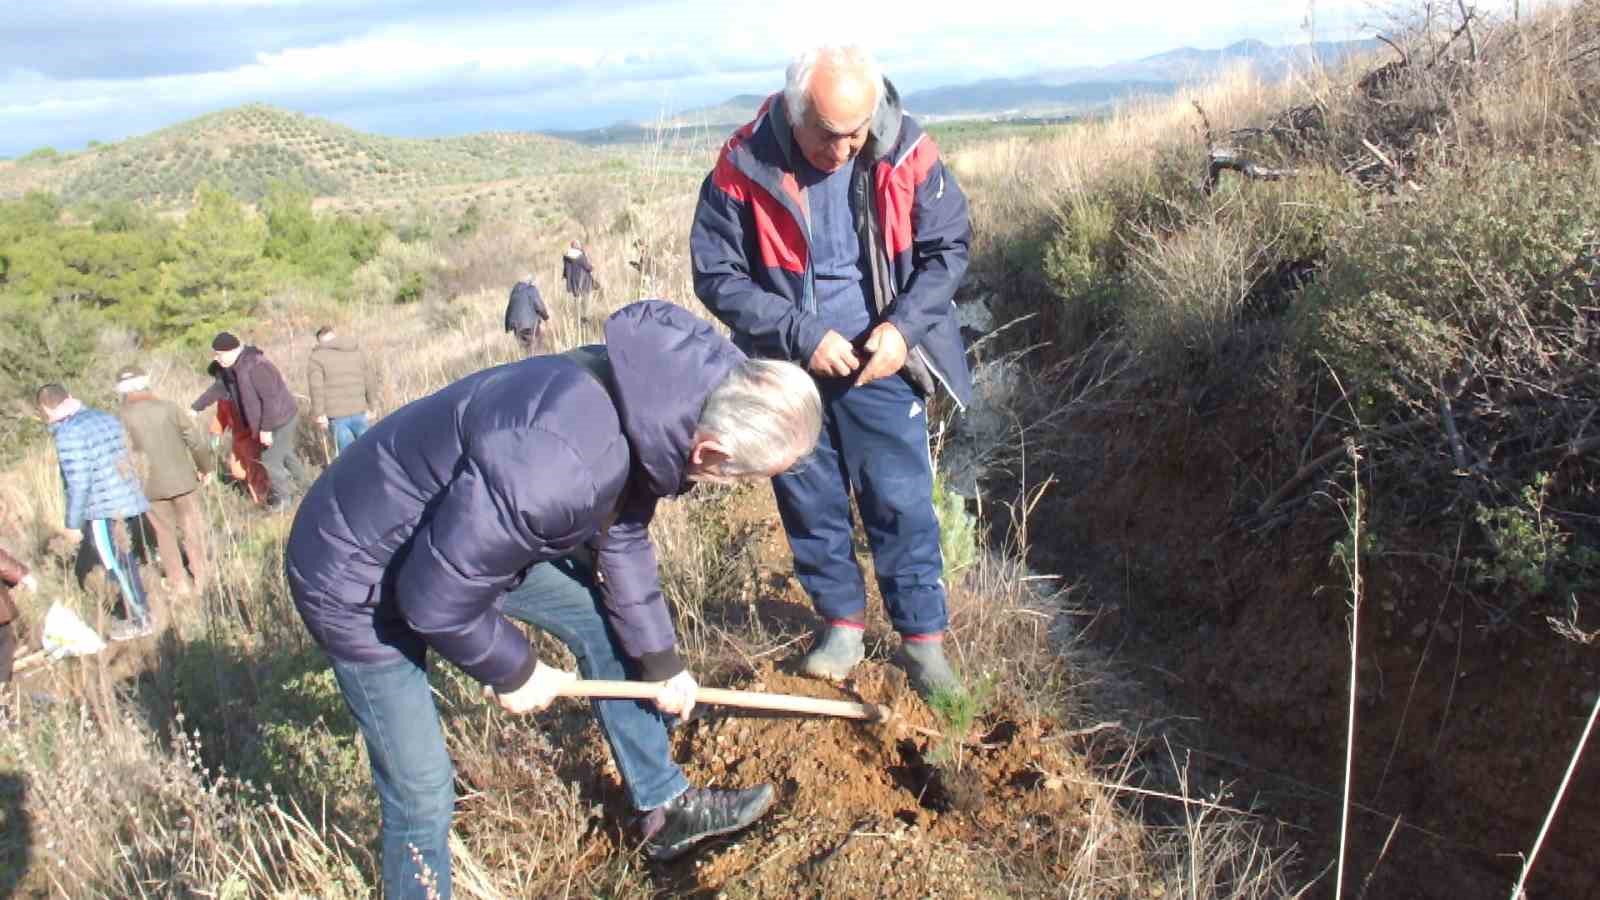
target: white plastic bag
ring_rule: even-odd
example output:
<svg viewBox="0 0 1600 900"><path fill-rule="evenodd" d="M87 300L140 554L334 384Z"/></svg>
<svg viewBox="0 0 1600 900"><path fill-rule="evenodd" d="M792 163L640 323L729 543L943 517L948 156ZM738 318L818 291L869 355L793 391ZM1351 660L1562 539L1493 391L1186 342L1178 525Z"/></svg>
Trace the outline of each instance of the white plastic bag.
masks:
<svg viewBox="0 0 1600 900"><path fill-rule="evenodd" d="M41 646L53 660L68 656L81 656L97 654L107 646L96 631L87 624L73 611L57 601L51 605L45 617L41 638Z"/></svg>

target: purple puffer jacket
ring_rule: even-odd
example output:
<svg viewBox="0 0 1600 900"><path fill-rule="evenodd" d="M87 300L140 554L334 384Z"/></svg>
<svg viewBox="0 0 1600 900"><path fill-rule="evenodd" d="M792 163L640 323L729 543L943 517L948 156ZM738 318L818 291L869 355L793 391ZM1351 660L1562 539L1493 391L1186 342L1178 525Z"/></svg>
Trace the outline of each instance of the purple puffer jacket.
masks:
<svg viewBox="0 0 1600 900"><path fill-rule="evenodd" d="M297 415L298 407L293 395L276 366L254 345L245 346L233 367L224 369L221 376L229 395L247 428L253 433L278 430Z"/></svg>
<svg viewBox="0 0 1600 900"><path fill-rule="evenodd" d="M644 680L662 680L681 671L671 617L661 592L648 526L658 500L690 489L684 468L705 396L745 357L693 313L665 301L641 301L616 312L604 327L613 378L612 395L575 361L559 356L536 357L473 374L390 414L336 460L308 491L293 522L286 551L286 570L295 603L315 640L334 657L354 663L420 659L429 646L480 681L506 690L520 687L532 673L536 657L523 633L499 612L498 600L532 564L561 557L589 542L602 576L606 614Z"/></svg>

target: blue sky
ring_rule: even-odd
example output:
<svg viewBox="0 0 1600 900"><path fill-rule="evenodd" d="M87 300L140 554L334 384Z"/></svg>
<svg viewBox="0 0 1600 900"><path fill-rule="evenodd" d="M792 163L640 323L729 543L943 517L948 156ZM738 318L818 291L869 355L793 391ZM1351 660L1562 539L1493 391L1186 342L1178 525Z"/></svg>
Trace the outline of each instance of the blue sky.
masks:
<svg viewBox="0 0 1600 900"><path fill-rule="evenodd" d="M275 104L371 131L402 135L435 135L487 130L582 128L667 114L720 101L731 95L777 89L787 58L812 43L855 41L871 47L903 92L980 78L1016 76L1043 69L1117 62L1183 46L1218 47L1246 37L1278 43L1304 42L1307 5L1279 0L1244 0L1223 4L1162 0L1133 3L1007 2L812 0L802 6L679 0L560 0L519 4L481 0L77 0L12 0L0 29L0 155L16 155L44 145L66 150L146 132L207 112L253 101ZM1315 4L1319 40L1369 35L1387 14L1371 0L1323 0Z"/></svg>

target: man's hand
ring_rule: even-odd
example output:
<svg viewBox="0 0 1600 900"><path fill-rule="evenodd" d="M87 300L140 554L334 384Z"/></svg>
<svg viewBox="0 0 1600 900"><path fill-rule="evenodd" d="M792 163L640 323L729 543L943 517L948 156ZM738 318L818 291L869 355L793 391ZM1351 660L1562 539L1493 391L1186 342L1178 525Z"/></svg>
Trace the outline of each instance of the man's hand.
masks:
<svg viewBox="0 0 1600 900"><path fill-rule="evenodd" d="M887 321L875 327L870 333L863 346L869 355L865 366L857 378L855 384L861 386L898 373L904 366L908 353L906 341L896 326Z"/></svg>
<svg viewBox="0 0 1600 900"><path fill-rule="evenodd" d="M38 588L38 584L36 576L30 573L19 582L19 586L31 592L36 593Z"/></svg>
<svg viewBox="0 0 1600 900"><path fill-rule="evenodd" d="M204 486L210 483L212 476L212 472L203 472L199 474L199 481L200 485Z"/></svg>
<svg viewBox="0 0 1600 900"><path fill-rule="evenodd" d="M824 336L813 353L807 366L813 375L835 377L847 377L859 367L860 363L850 342L836 331L829 330Z"/></svg>
<svg viewBox="0 0 1600 900"><path fill-rule="evenodd" d="M501 693L486 685L484 691L486 697L492 695L504 711L516 715L521 715L546 709L556 697L560 688L576 680L576 673L547 666L541 661L536 663L534 673L524 685L508 693Z"/></svg>
<svg viewBox="0 0 1600 900"><path fill-rule="evenodd" d="M264 447L270 447L273 443L273 432L264 430L259 433L259 439Z"/></svg>
<svg viewBox="0 0 1600 900"><path fill-rule="evenodd" d="M666 681L660 683L658 692L654 702L658 709L663 713L676 715L683 719L688 719L695 705L695 698L698 684L688 670L684 670Z"/></svg>
<svg viewBox="0 0 1600 900"><path fill-rule="evenodd" d="M318 425L324 428L328 427L329 423L329 418L325 415L320 415L315 418Z"/></svg>
<svg viewBox="0 0 1600 900"><path fill-rule="evenodd" d="M81 543L83 539L83 532L79 529L68 528L62 530L61 534L68 539L75 543Z"/></svg>

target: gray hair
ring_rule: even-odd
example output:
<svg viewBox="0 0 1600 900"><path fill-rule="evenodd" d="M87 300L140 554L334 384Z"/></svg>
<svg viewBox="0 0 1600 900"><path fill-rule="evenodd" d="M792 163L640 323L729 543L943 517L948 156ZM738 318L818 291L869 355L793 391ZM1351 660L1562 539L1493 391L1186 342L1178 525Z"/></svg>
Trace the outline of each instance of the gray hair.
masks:
<svg viewBox="0 0 1600 900"><path fill-rule="evenodd" d="M801 124L810 108L809 94L812 78L818 65L822 63L859 69L875 89L873 108L877 107L885 93L882 73L876 62L866 50L856 45L840 46L829 45L807 50L795 59L787 68L784 95L791 125Z"/></svg>
<svg viewBox="0 0 1600 900"><path fill-rule="evenodd" d="M804 369L792 363L772 360L743 360L708 396L697 423L699 432L715 438L729 453L718 474L728 478L741 478L768 474L811 453L818 442L822 418L820 397L814 380Z"/></svg>

